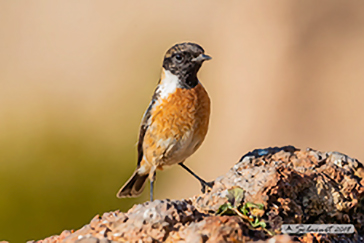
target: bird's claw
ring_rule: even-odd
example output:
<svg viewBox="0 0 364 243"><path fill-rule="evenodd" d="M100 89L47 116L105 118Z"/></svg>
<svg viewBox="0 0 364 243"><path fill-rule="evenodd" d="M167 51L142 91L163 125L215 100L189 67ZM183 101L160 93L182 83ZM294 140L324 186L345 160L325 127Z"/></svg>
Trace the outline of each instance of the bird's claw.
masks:
<svg viewBox="0 0 364 243"><path fill-rule="evenodd" d="M211 182L201 182L201 191L202 193L206 193L207 191L206 192L206 187L210 188L211 190L214 184L214 181Z"/></svg>

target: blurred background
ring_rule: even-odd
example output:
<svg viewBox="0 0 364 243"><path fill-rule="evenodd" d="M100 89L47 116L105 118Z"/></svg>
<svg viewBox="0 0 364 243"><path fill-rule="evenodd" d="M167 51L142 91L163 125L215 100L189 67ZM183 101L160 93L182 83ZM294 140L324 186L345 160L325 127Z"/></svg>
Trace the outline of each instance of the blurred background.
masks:
<svg viewBox="0 0 364 243"><path fill-rule="evenodd" d="M167 49L178 42L189 41L199 43L213 59L205 63L199 74L200 80L208 91L212 100L211 124L204 145L185 163L208 182L226 173L243 154L256 148L291 145L304 149L310 147L324 151L337 150L364 161L364 121L364 18L362 1L259 1L106 1L81 0L77 1L0 1L0 239L15 242L43 238L67 229L77 229L87 223L97 214L118 209L126 211L134 204L148 200L149 185L140 198L119 200L114 195L132 173L136 164L136 143L141 118L150 100L160 74L163 55ZM190 197L200 192L200 184L182 169L176 166L157 175L155 199Z"/></svg>

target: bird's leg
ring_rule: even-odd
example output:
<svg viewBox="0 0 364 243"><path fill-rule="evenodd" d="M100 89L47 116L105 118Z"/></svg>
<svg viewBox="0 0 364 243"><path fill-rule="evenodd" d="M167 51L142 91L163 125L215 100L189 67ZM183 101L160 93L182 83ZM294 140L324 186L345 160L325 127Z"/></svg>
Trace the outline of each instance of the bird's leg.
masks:
<svg viewBox="0 0 364 243"><path fill-rule="evenodd" d="M181 163L178 164L187 171L196 178L200 182L202 187L201 189L202 193L205 193L206 189L206 186L210 188L212 188L213 184L213 182L209 182L209 183L204 180L194 173L194 172L181 162Z"/></svg>
<svg viewBox="0 0 364 243"><path fill-rule="evenodd" d="M153 176L150 180L150 199L151 203L153 201L153 197L154 183L156 176L156 172L154 172Z"/></svg>

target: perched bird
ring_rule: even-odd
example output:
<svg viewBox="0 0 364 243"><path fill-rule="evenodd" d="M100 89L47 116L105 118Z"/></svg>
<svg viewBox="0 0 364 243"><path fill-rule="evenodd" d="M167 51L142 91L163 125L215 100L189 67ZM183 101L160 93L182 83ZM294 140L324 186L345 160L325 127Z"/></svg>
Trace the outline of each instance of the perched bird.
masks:
<svg viewBox="0 0 364 243"><path fill-rule="evenodd" d="M173 46L166 53L163 62L162 74L151 101L142 119L139 135L138 148L138 160L137 167L130 179L124 185L117 194L118 198L129 197L135 197L141 194L145 186L146 181L149 177L150 183L150 200L153 201L153 187L156 174L156 170L163 170L163 168L176 164L180 165L200 181L204 192L206 186L212 186L195 174L187 167L182 163L200 147L206 135L208 129L210 112L210 100L206 91L197 78L197 74L203 62L212 58L205 54L203 48L197 44L193 43L181 43Z"/></svg>

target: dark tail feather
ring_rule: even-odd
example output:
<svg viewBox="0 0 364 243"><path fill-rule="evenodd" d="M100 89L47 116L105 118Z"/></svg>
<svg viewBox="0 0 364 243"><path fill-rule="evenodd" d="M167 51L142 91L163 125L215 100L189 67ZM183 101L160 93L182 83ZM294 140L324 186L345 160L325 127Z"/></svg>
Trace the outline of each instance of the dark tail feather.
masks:
<svg viewBox="0 0 364 243"><path fill-rule="evenodd" d="M146 179L148 178L148 174L146 175L139 175L136 170L131 177L123 186L119 191L117 194L118 199L119 198L130 197L135 197L140 195L143 190L145 186Z"/></svg>

